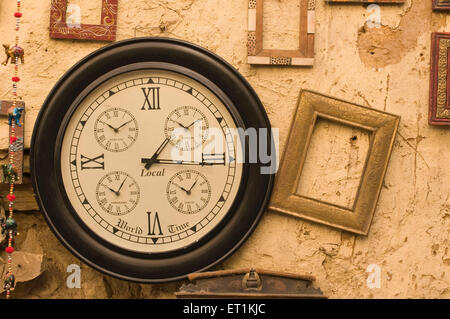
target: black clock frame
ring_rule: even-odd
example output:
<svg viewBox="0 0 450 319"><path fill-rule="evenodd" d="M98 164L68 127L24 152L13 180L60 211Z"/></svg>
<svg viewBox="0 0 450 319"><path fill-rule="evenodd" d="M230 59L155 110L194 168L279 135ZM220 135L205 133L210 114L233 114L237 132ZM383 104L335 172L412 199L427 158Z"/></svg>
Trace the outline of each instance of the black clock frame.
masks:
<svg viewBox="0 0 450 319"><path fill-rule="evenodd" d="M33 132L30 163L33 187L40 209L51 229L66 248L88 265L104 273L121 279L145 283L154 283L178 280L186 277L189 273L203 271L224 260L240 247L254 230L267 206L273 186L274 175L263 175L260 170L264 163L245 163L243 176L238 194L227 216L207 235L195 244L172 252L155 254L148 254L133 252L120 248L99 237L84 224L74 210L64 190L60 167L60 155L62 140L66 126L73 113L85 96L108 78L121 73L139 69L161 69L181 73L200 82L218 96L227 107L238 125L245 129L250 128L268 128L267 142L269 146L272 141L270 122L258 97L247 81L228 63L213 53L196 45L184 41L164 38L150 38L146 37L121 41L95 51L77 63L57 82L45 101L38 116Z"/></svg>

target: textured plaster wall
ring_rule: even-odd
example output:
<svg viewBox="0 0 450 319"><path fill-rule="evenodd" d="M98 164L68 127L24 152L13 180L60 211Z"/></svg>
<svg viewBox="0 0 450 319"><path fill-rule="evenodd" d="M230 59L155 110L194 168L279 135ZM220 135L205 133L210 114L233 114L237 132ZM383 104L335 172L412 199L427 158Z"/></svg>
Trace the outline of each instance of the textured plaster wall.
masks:
<svg viewBox="0 0 450 319"><path fill-rule="evenodd" d="M314 274L323 293L334 298L450 298L450 168L450 128L431 127L427 125L430 47L430 32L450 30L450 15L432 13L430 0L407 0L405 5L382 5L381 10L382 28L369 28L364 23L370 14L363 5L328 5L322 0L316 0L316 60L313 68L252 67L246 63L247 0L143 0L129 1L119 0L118 40L145 35L177 37L199 44L222 56L243 74L259 94L273 126L280 129L280 151L284 150L300 89L310 89L377 109L401 115L402 119L369 237L357 236L302 220L267 212L255 232L240 250L216 269L255 267L291 272ZM17 241L18 251L36 257L35 273L42 275L18 286L13 296L31 298L142 298L173 297L181 282L162 285L138 285L110 278L82 264L82 289L69 289L65 286L67 265L80 262L63 247L50 231L39 212L17 212L21 235ZM61 75L80 59L105 43L49 39L48 33L50 0L24 2L21 42L26 50L26 63L21 69L20 94L26 102L26 146L29 147L34 121L47 94ZM319 165L311 165L303 185L304 190L330 201L347 203L352 195L353 179L359 175L366 148L364 134L358 132L360 139L350 142L347 129L322 124L318 133L325 144L321 152L320 137L310 155ZM276 28L268 37L273 45L277 36L283 45L289 47L295 39L295 27L284 22L295 19L288 10L276 10L266 23ZM2 43L13 42L13 1L0 1L0 38ZM70 1L81 5L83 22L95 22L99 16L100 1ZM381 289L368 289L366 267L377 263L381 268ZM1 66L0 98L8 100L12 67ZM7 148L7 125L1 124L0 148ZM272 8L282 8L297 0L270 0ZM330 167L351 172L342 183ZM6 257L0 253L0 274ZM160 32L160 25L165 25L166 32Z"/></svg>

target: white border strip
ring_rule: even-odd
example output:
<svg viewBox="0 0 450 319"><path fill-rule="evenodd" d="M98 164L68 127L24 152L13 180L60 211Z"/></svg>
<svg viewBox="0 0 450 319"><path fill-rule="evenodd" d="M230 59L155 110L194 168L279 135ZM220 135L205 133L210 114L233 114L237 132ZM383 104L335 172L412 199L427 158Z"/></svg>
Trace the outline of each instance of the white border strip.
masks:
<svg viewBox="0 0 450 319"><path fill-rule="evenodd" d="M256 9L249 9L248 14L248 31L252 32L256 31Z"/></svg>

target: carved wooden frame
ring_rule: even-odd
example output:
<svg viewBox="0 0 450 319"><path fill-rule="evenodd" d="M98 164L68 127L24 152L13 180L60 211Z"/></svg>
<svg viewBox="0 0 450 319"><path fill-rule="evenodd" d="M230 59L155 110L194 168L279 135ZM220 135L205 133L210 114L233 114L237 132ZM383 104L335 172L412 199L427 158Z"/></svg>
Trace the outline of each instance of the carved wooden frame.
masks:
<svg viewBox="0 0 450 319"><path fill-rule="evenodd" d="M432 33L431 54L431 68L429 114L429 125L450 125L450 45L450 33L443 33Z"/></svg>
<svg viewBox="0 0 450 319"><path fill-rule="evenodd" d="M16 103L16 107L24 107L20 120L21 126L15 125L15 136L17 137L17 141L10 145L9 150L14 150L14 166L16 169L17 175L17 179L14 184L22 184L23 178L23 168L24 146L24 133L25 111L25 104L23 101L19 101ZM8 111L13 105L13 101L0 100L0 116L4 116L8 117ZM9 137L11 137L12 128L10 125L9 130ZM0 171L1 178L3 178L3 173L4 172Z"/></svg>
<svg viewBox="0 0 450 319"><path fill-rule="evenodd" d="M290 134L286 145L282 162L277 177L269 209L277 212L294 216L327 225L360 235L367 235L369 230L381 189L400 120L399 116L372 109L310 91L301 91L298 107L293 121L291 125ZM318 118L324 118L342 124L360 128L370 132L370 144L366 161L353 207L349 208L339 206L297 194L297 189L304 165L314 128Z"/></svg>
<svg viewBox="0 0 450 319"><path fill-rule="evenodd" d="M67 4L68 0L52 0L50 16L50 38L67 39L89 40L106 41L115 41L116 37L117 25L118 0L102 0L102 8L100 24L81 24L78 26L70 26L66 23L67 13Z"/></svg>
<svg viewBox="0 0 450 319"><path fill-rule="evenodd" d="M300 23L299 50L269 50L263 48L263 26L264 0L249 0L248 13L248 39L247 43L248 55L248 64L277 65L312 66L314 62L314 45L315 23L315 0L295 0L300 2Z"/></svg>
<svg viewBox="0 0 450 319"><path fill-rule="evenodd" d="M433 0L433 10L440 11L449 11L450 9L450 0Z"/></svg>
<svg viewBox="0 0 450 319"><path fill-rule="evenodd" d="M405 0L326 0L327 2L334 3L348 3L373 4L401 4L405 2Z"/></svg>

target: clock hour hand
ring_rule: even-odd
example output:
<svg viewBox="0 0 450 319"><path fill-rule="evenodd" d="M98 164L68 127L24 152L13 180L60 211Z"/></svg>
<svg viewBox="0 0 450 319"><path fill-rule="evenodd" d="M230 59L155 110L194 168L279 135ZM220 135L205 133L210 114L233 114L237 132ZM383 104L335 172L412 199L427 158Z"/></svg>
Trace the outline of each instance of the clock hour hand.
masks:
<svg viewBox="0 0 450 319"><path fill-rule="evenodd" d="M120 129L116 128L109 124L105 122L101 121L98 121L101 123L106 125L112 129L117 133L119 130Z"/></svg>
<svg viewBox="0 0 450 319"><path fill-rule="evenodd" d="M176 186L186 192L186 194L190 195L191 191L186 189L174 182L171 183Z"/></svg>
<svg viewBox="0 0 450 319"><path fill-rule="evenodd" d="M167 137L159 147L153 155L149 160L145 162L145 168L148 170L155 162L157 158L170 141L170 137ZM142 163L144 163L143 161Z"/></svg>
<svg viewBox="0 0 450 319"><path fill-rule="evenodd" d="M176 123L185 129L186 129L190 128L183 125L183 124L178 121L170 119L172 122Z"/></svg>
<svg viewBox="0 0 450 319"><path fill-rule="evenodd" d="M100 184L103 186L108 189L112 192L117 196L119 196L119 192L117 192L109 187L103 184Z"/></svg>

